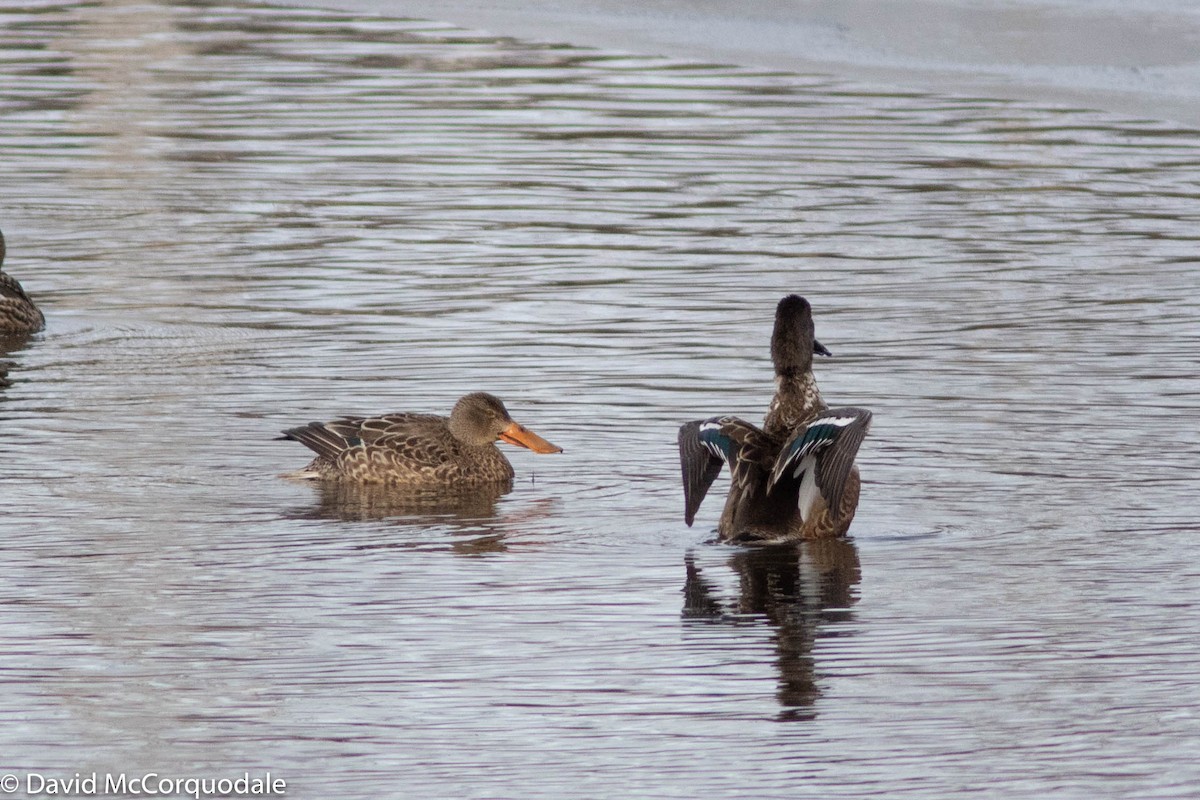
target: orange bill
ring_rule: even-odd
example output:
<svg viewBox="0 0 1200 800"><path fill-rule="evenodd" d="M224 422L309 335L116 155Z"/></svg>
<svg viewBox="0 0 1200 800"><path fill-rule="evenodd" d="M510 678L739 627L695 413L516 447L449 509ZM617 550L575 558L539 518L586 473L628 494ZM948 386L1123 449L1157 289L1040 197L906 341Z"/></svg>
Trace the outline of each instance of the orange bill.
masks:
<svg viewBox="0 0 1200 800"><path fill-rule="evenodd" d="M516 422L512 422L506 429L499 434L499 438L507 443L528 448L537 453L553 453L562 452L562 448L552 444Z"/></svg>

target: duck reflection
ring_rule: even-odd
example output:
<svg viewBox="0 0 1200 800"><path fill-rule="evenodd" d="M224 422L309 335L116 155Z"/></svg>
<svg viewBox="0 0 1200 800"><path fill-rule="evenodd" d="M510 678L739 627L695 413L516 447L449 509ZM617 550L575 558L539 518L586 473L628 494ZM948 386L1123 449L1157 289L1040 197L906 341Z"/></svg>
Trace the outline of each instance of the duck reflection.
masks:
<svg viewBox="0 0 1200 800"><path fill-rule="evenodd" d="M25 331L16 333L0 329L0 389L12 385L13 379L10 375L10 369L16 376L19 363L19 354L29 346L34 335ZM9 357L17 358L18 360L13 360Z"/></svg>
<svg viewBox="0 0 1200 800"><path fill-rule="evenodd" d="M319 503L310 516L341 520L376 520L394 517L404 517L406 522L444 523L455 520L486 520L495 518L497 504L500 498L512 490L512 480L474 486L464 491L448 491L444 488L411 488L337 481L323 481L318 484Z"/></svg>
<svg viewBox="0 0 1200 800"><path fill-rule="evenodd" d="M26 332L13 332L0 329L0 388L12 385L12 379L9 374L11 370L15 370L19 365L19 360L13 360L9 357L19 358L19 354L29 347L34 334Z"/></svg>
<svg viewBox="0 0 1200 800"><path fill-rule="evenodd" d="M2 357L15 353L20 349L19 345L10 349L7 345L12 342L0 334L0 389L5 388L12 385L13 380L10 376L10 371L18 367L18 362L12 361Z"/></svg>
<svg viewBox="0 0 1200 800"><path fill-rule="evenodd" d="M813 707L820 694L813 650L817 638L838 635L821 629L828 623L847 621L853 616L849 609L857 600L855 588L862 577L857 549L851 540L837 539L803 541L794 545L748 549L735 552L728 562L738 580L737 597L722 597L717 585L706 577L691 552L686 557L685 600L682 615L686 623L728 624L741 627L763 618L774 630L779 673L778 700L783 708L782 719L804 719L816 717Z"/></svg>
<svg viewBox="0 0 1200 800"><path fill-rule="evenodd" d="M344 482L322 482L312 485L317 492L318 502L291 515L295 518L346 521L382 521L406 529L436 529L458 537L448 543L450 550L463 556L482 556L509 550L508 535L515 531L526 530L529 524L552 514L555 503L551 498L537 498L500 511L500 499L513 488L510 480L453 492L446 489L418 489ZM363 545L363 550L380 547L430 547L429 540L415 541L406 537L403 541L392 541L385 545L375 544Z"/></svg>

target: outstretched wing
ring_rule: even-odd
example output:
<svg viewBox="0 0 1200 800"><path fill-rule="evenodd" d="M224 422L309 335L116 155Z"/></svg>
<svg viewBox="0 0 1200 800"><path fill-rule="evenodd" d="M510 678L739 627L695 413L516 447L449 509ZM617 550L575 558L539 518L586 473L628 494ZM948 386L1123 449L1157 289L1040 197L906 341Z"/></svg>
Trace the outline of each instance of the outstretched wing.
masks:
<svg viewBox="0 0 1200 800"><path fill-rule="evenodd" d="M693 523L695 514L707 492L721 471L725 458L723 451L711 443L712 435L707 427L713 424L713 420L690 421L679 428L678 438L683 486L685 498L685 522L690 527Z"/></svg>
<svg viewBox="0 0 1200 800"><path fill-rule="evenodd" d="M868 409L844 407L825 410L804 428L793 435L784 446L778 456L768 482L768 492L784 478L799 481L799 506L802 519L807 520L816 498L814 493L819 492L830 510L839 509L842 494L859 448L868 430L873 415Z"/></svg>
<svg viewBox="0 0 1200 800"><path fill-rule="evenodd" d="M685 523L691 527L696 512L712 484L720 473L723 464L730 464L732 483L743 488L751 478L754 467L760 463L768 443L765 434L755 426L737 417L724 416L685 423L680 429L678 437L685 501Z"/></svg>

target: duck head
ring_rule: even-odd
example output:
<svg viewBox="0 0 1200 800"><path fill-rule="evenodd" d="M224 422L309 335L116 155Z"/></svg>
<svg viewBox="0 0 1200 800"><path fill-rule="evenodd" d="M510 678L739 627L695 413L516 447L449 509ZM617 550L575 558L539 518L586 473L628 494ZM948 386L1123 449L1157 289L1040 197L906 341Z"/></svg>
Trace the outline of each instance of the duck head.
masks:
<svg viewBox="0 0 1200 800"><path fill-rule="evenodd" d="M538 453L553 453L562 452L562 448L552 444L513 420L500 400L489 393L477 392L462 397L455 405L449 418L448 426L453 436L470 445L479 446L490 444L498 440L530 449Z"/></svg>
<svg viewBox="0 0 1200 800"><path fill-rule="evenodd" d="M806 299L798 295L790 295L783 298L777 306L774 329L771 342L771 354L776 374L783 377L797 377L811 371L813 354L832 356L831 352L815 339L815 332L811 306Z"/></svg>

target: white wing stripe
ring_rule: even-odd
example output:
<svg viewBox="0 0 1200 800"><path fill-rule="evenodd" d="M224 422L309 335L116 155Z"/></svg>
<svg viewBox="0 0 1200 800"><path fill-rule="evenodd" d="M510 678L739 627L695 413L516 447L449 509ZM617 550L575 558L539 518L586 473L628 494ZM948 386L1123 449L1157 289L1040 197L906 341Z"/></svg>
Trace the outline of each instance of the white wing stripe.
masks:
<svg viewBox="0 0 1200 800"><path fill-rule="evenodd" d="M844 427L858 420L858 416L850 416L848 417L828 417L818 418L809 424L808 427L825 424L832 425L839 427Z"/></svg>

